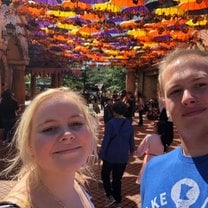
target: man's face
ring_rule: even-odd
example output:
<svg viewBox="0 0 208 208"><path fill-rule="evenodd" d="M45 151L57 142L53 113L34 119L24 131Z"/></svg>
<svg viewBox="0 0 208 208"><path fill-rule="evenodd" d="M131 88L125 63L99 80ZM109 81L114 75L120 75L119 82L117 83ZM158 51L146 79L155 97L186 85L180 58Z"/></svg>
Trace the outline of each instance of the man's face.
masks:
<svg viewBox="0 0 208 208"><path fill-rule="evenodd" d="M183 57L179 58L175 61L169 64L165 70L162 75L162 79L164 88L164 99L167 111L168 111L172 119L183 138L191 138L196 139L204 135L208 136L208 64L200 57L196 55L189 55L189 57Z"/></svg>

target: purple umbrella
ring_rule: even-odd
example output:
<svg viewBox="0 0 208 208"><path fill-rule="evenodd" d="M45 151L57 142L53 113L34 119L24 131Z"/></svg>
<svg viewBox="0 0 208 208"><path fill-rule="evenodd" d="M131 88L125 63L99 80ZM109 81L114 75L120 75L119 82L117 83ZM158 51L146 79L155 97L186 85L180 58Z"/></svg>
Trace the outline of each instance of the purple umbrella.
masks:
<svg viewBox="0 0 208 208"><path fill-rule="evenodd" d="M80 0L78 1L90 4L95 4L108 2L110 0Z"/></svg>
<svg viewBox="0 0 208 208"><path fill-rule="evenodd" d="M122 13L126 14L133 13L138 13L145 14L150 13L149 9L145 6L138 6L134 7L128 7L124 9L123 9Z"/></svg>
<svg viewBox="0 0 208 208"><path fill-rule="evenodd" d="M81 26L84 24L84 25L89 24L92 22L90 20L86 20L78 16L75 17L74 17L69 18L71 17L67 18L73 22L71 23Z"/></svg>
<svg viewBox="0 0 208 208"><path fill-rule="evenodd" d="M33 33L35 36L48 37L48 36L45 32L41 31L33 31Z"/></svg>
<svg viewBox="0 0 208 208"><path fill-rule="evenodd" d="M61 3L56 0L35 0L35 2L36 2L49 5L52 6L54 6L58 4L59 3Z"/></svg>
<svg viewBox="0 0 208 208"><path fill-rule="evenodd" d="M117 16L118 17L109 18L107 21L107 23L113 23L118 24L122 22L123 21L125 21L125 19L121 17Z"/></svg>
<svg viewBox="0 0 208 208"><path fill-rule="evenodd" d="M160 42L166 41L170 41L172 37L171 35L163 35L161 36L157 36L153 37L153 41Z"/></svg>

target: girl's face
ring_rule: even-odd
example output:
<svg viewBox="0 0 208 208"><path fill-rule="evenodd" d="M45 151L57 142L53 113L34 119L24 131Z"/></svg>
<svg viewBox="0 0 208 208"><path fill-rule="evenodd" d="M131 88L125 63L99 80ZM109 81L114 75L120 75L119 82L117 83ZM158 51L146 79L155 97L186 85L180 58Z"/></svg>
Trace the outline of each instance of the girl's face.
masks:
<svg viewBox="0 0 208 208"><path fill-rule="evenodd" d="M32 128L30 142L31 153L35 160L39 168L44 172L73 172L80 168L86 161L89 154L92 152L93 138L92 134L86 124L86 121L82 112L75 102L71 100L67 97L62 95L57 97L50 98L42 103L41 104L33 118L32 123Z"/></svg>

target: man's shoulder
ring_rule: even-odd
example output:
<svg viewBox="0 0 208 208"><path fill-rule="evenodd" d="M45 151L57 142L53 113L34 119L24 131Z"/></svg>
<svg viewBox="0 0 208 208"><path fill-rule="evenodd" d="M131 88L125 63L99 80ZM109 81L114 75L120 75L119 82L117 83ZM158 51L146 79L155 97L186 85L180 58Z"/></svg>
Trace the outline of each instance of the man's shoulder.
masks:
<svg viewBox="0 0 208 208"><path fill-rule="evenodd" d="M159 165L161 164L163 165L167 164L165 163L170 164L170 161L174 161L177 157L178 159L179 152L181 149L181 147L178 147L168 152L161 155L159 155L153 158L149 161L150 164L154 166L155 165Z"/></svg>

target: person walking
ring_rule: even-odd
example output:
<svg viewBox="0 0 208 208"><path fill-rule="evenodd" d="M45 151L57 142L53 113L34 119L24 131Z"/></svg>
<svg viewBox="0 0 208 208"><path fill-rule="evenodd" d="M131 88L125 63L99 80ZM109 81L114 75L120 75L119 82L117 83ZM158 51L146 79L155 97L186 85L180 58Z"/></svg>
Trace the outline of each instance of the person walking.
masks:
<svg viewBox="0 0 208 208"><path fill-rule="evenodd" d="M113 109L112 111L113 100L111 98L107 98L106 101L106 103L104 107L104 112L103 116L104 124L106 125L108 121L112 119L113 117Z"/></svg>
<svg viewBox="0 0 208 208"><path fill-rule="evenodd" d="M136 108L136 100L134 95L131 91L127 91L126 95L124 99L122 101L126 104L127 108L124 114L125 117L131 121L132 124L133 120L133 119Z"/></svg>
<svg viewBox="0 0 208 208"><path fill-rule="evenodd" d="M134 143L134 130L130 120L125 118L123 114L124 114L126 109L126 105L121 101L117 101L117 102L113 104L112 108L114 113L114 118L107 122L104 135L99 155L100 159L103 161L101 173L101 177L103 182L103 185L107 198L105 207L109 207L113 205L118 208L122 207L121 181L129 158L129 154L133 154L135 146ZM112 173L112 184L110 178Z"/></svg>
<svg viewBox="0 0 208 208"><path fill-rule="evenodd" d="M149 160L154 157L160 155L164 153L164 148L161 137L164 136L162 133L164 131L163 127L160 124L155 126L155 133L146 135L144 139L142 141L137 148L136 152L135 150L135 154L137 157L141 157L144 156L143 163L138 175L138 177L136 181L137 184L141 184L141 180L144 169L146 166Z"/></svg>
<svg viewBox="0 0 208 208"><path fill-rule="evenodd" d="M148 163L144 170L141 185L141 208L154 207L161 207L165 208L174 207L193 208L198 207L203 208L208 207L208 140L208 53L197 49L176 49L162 59L159 65L159 77L160 95L164 101L167 112L176 127L181 139L181 145L168 153L152 158Z"/></svg>
<svg viewBox="0 0 208 208"><path fill-rule="evenodd" d="M137 108L139 116L138 127L142 127L143 125L143 117L145 106L144 99L143 101L142 95L139 91L138 93L137 100Z"/></svg>
<svg viewBox="0 0 208 208"><path fill-rule="evenodd" d="M14 129L13 129L17 120L17 112L19 108L18 103L14 97L13 98L12 92L8 89L4 91L3 92L1 97L0 106L0 117L2 121L3 133L2 141L2 145L4 145L10 142L12 138L12 131L14 131Z"/></svg>

